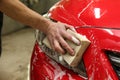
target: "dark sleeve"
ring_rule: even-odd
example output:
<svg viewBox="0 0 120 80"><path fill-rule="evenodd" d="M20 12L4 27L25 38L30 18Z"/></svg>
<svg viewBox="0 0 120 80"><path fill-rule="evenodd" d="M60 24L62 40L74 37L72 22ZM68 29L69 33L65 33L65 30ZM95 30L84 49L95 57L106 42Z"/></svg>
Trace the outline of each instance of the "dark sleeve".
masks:
<svg viewBox="0 0 120 80"><path fill-rule="evenodd" d="M3 22L3 13L0 12L0 57L1 55L2 49L1 44L2 46L1 41L1 35Z"/></svg>
<svg viewBox="0 0 120 80"><path fill-rule="evenodd" d="M3 21L3 13L0 12L0 27L2 27Z"/></svg>

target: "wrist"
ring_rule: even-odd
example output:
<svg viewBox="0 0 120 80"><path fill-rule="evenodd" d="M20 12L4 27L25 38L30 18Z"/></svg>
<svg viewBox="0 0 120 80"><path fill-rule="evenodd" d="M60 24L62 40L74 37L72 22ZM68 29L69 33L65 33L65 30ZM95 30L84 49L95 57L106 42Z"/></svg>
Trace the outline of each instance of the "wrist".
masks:
<svg viewBox="0 0 120 80"><path fill-rule="evenodd" d="M36 28L43 32L43 33L47 34L47 31L51 28L49 27L53 24L52 23L51 21L44 18L41 19L40 17L39 20L36 21Z"/></svg>
<svg viewBox="0 0 120 80"><path fill-rule="evenodd" d="M43 30L44 33L47 34L49 33L49 31L53 24L53 22L52 22L48 20L48 21L45 22L43 26L44 27Z"/></svg>

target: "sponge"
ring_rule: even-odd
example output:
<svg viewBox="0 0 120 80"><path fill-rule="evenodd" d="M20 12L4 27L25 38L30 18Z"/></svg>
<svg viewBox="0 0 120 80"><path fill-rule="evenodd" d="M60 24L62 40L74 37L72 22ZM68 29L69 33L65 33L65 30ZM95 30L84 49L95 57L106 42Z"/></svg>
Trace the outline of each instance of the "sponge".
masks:
<svg viewBox="0 0 120 80"><path fill-rule="evenodd" d="M82 58L83 53L85 52L90 43L90 42L86 37L86 36L79 34L68 29L67 32L74 36L75 37L80 40L80 45L79 46L72 42L68 40L65 41L69 44L69 46L75 51L75 55L73 56L72 56L67 52L66 54L62 54L62 56L65 62L66 61L67 62L69 66L74 67L78 66L78 65ZM43 42L47 47L51 49L51 47L47 38L45 38L44 37Z"/></svg>

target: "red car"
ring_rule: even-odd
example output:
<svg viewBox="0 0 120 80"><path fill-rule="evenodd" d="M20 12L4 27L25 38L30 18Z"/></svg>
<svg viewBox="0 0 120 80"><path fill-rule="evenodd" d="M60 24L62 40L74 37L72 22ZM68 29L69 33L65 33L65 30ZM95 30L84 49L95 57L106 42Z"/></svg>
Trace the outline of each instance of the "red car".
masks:
<svg viewBox="0 0 120 80"><path fill-rule="evenodd" d="M87 80L119 80L120 78L120 8L120 0L61 0L53 6L49 11L47 15L48 18L53 21L58 21L66 23L75 26L77 33L85 35L91 42L91 43L83 55L83 59L82 60L76 68L73 68L66 64L57 53L50 50L43 44L42 45L42 40L44 36L44 34L38 31L36 31L36 41L31 59L30 72L30 80Z"/></svg>

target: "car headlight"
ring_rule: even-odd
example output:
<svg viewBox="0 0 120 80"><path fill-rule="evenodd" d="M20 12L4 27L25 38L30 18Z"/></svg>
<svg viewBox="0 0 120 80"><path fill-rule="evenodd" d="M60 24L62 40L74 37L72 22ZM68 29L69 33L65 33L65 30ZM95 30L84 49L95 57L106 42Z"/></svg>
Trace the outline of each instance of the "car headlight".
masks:
<svg viewBox="0 0 120 80"><path fill-rule="evenodd" d="M61 55L58 53L50 49L45 45L42 43L43 39L45 38L45 34L41 32L38 30L36 30L36 34L35 32L36 36L35 34L37 42L39 43L40 47L45 54L58 63L59 63L65 67L75 72L76 73L77 73L86 78L87 78L86 72L83 61L82 59L78 66L73 68L74 67L71 67L63 60ZM48 16L49 15L45 14L44 17L52 21L53 21L55 20L51 20Z"/></svg>

